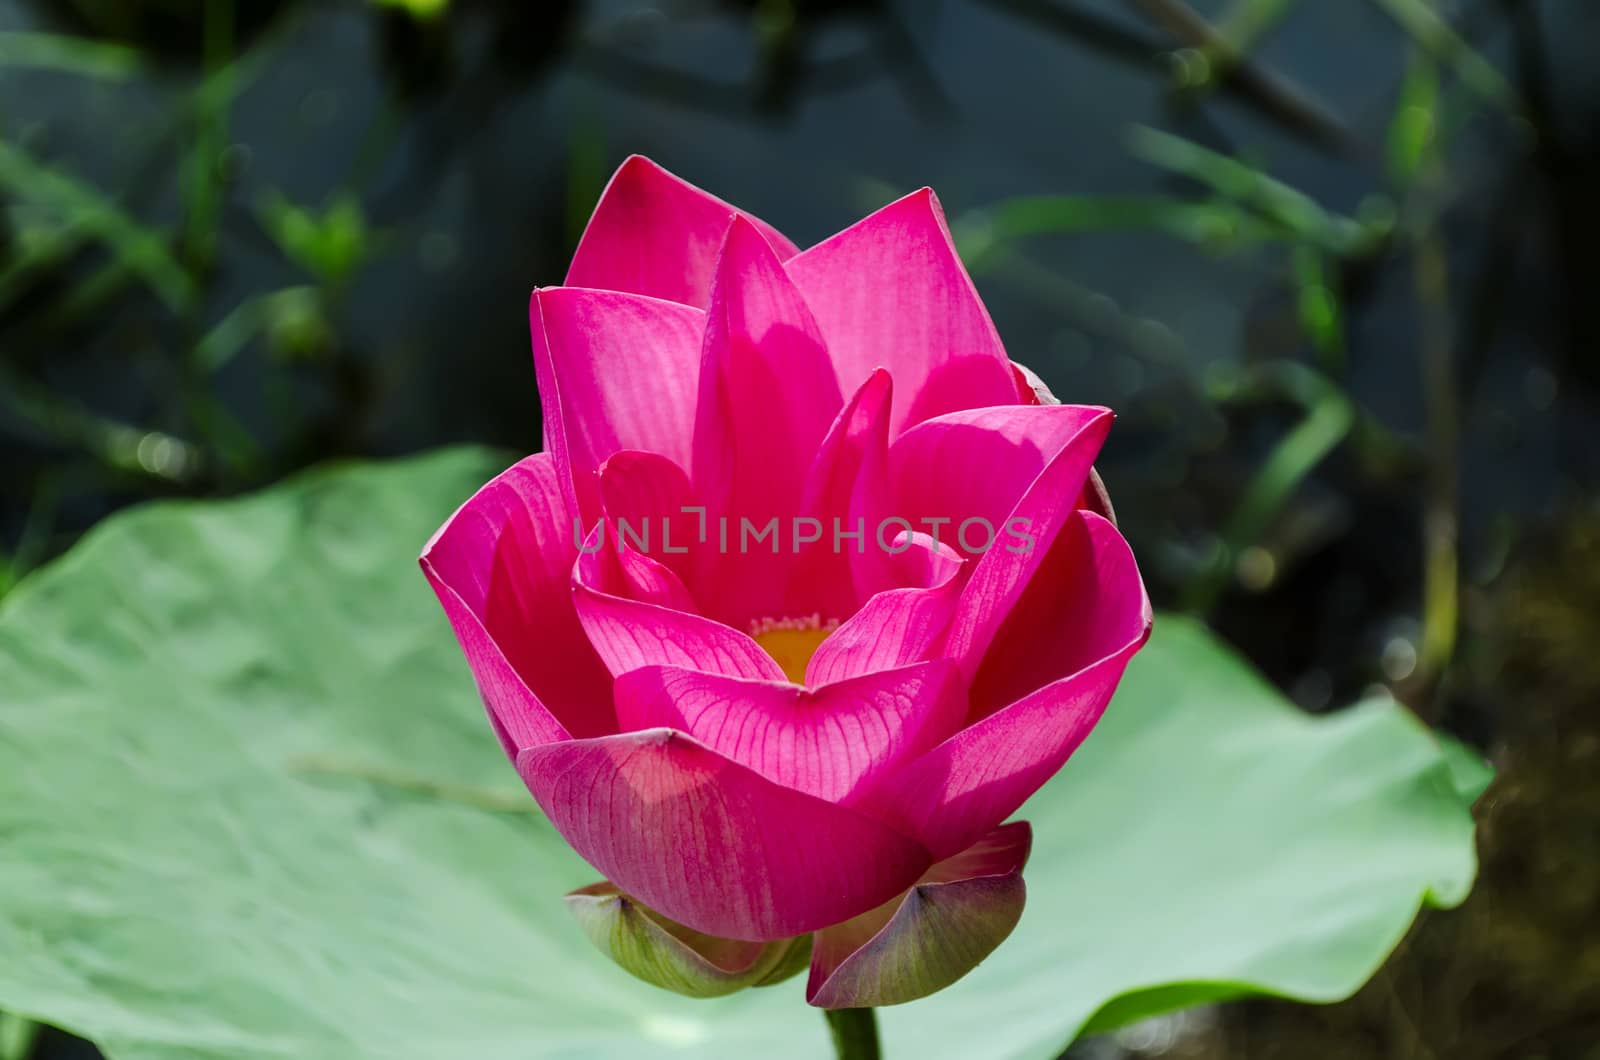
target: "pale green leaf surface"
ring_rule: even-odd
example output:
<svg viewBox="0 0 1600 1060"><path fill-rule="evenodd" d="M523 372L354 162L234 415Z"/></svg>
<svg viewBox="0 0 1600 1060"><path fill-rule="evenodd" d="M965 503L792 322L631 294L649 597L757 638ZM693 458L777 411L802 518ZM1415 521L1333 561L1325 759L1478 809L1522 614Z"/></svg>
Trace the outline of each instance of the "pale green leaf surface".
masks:
<svg viewBox="0 0 1600 1060"><path fill-rule="evenodd" d="M463 660L414 562L422 541L504 458L462 449L398 464L326 470L244 501L154 505L111 519L64 559L25 580L0 606L0 1004L99 1040L114 1060L166 1058L716 1057L817 1058L828 1050L823 1017L803 1004L800 981L711 1001L692 1001L637 983L589 947L560 896L595 877L533 810L487 727ZM1076 1031L1252 989L1331 1000L1356 989L1403 933L1421 900L1459 901L1474 875L1470 814L1438 742L1393 704L1370 704L1321 721L1302 717L1197 625L1164 616L1101 726L1066 770L1023 811L1036 830L1027 909L1014 936L972 975L941 995L883 1013L888 1056L1052 1057Z"/></svg>

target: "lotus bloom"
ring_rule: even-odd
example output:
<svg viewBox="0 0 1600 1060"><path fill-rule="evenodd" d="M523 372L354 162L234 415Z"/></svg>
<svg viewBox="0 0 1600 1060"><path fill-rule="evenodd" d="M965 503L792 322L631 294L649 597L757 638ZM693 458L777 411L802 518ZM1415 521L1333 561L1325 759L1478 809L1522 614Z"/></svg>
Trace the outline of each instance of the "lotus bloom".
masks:
<svg viewBox="0 0 1600 1060"><path fill-rule="evenodd" d="M768 225L634 156L607 185L562 286L535 291L530 312L545 447L483 486L428 543L421 562L462 644L501 745L551 823L606 880L568 898L590 936L633 973L689 994L712 994L779 979L810 959L809 1001L827 1008L909 1001L958 979L1002 941L1020 916L1029 826L1002 823L1065 763L1096 723L1152 621L1141 579L1091 467L1113 419L1108 409L1060 404L1009 357L954 248L934 194L916 191L804 252Z"/></svg>

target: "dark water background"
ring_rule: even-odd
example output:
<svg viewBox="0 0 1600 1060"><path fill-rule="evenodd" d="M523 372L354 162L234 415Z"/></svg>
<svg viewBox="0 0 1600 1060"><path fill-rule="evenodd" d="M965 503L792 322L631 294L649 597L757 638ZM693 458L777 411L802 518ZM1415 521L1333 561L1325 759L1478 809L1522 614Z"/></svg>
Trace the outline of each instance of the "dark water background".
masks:
<svg viewBox="0 0 1600 1060"><path fill-rule="evenodd" d="M46 29L116 46L63 64L10 37L0 55L0 590L114 509L147 497L236 493L337 455L391 455L467 439L531 452L540 442L525 316L529 289L558 281L593 200L614 165L636 151L770 220L803 247L918 185L935 187L1007 346L1068 401L1113 405L1120 417L1100 466L1159 605L1200 611L1309 711L1331 710L1379 687L1491 755L1501 776L1482 804L1484 881L1464 911L1427 916L1370 988L1331 1009L1244 1003L1077 1048L1085 1053L1218 1057L1595 1057L1600 1031L1600 620L1600 425L1596 248L1600 235L1600 5L1586 0L1483 0L1433 5L1461 41L1407 19L1418 0L1195 1L1059 0L456 3L431 20L371 3L0 1L0 33ZM1232 33L1269 8L1277 14L1235 64L1194 35L1197 17ZM132 226L103 235L105 203ZM40 1055L72 1055L64 1037L48 1037Z"/></svg>

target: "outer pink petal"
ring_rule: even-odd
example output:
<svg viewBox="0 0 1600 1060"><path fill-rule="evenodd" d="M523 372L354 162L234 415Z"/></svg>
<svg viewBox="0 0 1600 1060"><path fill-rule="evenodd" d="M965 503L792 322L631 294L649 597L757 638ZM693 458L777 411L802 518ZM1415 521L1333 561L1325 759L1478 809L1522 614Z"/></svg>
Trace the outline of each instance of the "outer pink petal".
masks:
<svg viewBox="0 0 1600 1060"><path fill-rule="evenodd" d="M1111 424L1111 413L1103 410L1083 410L1070 405L1051 408L1015 409L1011 412L1040 414L1057 413L1064 424L1077 427L1052 455L1044 450L1015 450L1013 458L1027 474L1041 454L1048 460L1003 521L997 543L978 559L963 591L945 646L946 655L959 660L970 678L999 627L1050 550L1060 532L1075 512L1095 457ZM1004 500L975 489L970 503L976 506Z"/></svg>
<svg viewBox="0 0 1600 1060"><path fill-rule="evenodd" d="M833 370L812 317L772 249L751 223L735 218L719 261L707 319L696 417L692 476L695 492L712 511L737 519L746 516L759 526L777 517L780 535L788 539L799 504L807 469L842 404ZM779 616L787 603L780 574L794 562L787 544L777 556L758 550L721 560L714 599L707 602L714 613L745 618Z"/></svg>
<svg viewBox="0 0 1600 1060"><path fill-rule="evenodd" d="M871 1007L903 1003L930 995L960 979L1005 940L1020 920L1026 893L1021 874L1031 843L1031 830L1026 822L1015 822L996 829L968 849L933 866L901 899L815 934L807 1002L822 1008Z"/></svg>
<svg viewBox="0 0 1600 1060"><path fill-rule="evenodd" d="M886 670L812 690L785 682L747 681L666 666L633 671L616 681L616 706L623 730L665 727L687 733L711 749L774 782L832 802L847 802L900 760L923 752L960 728L967 706L953 664L939 660L893 670Z"/></svg>
<svg viewBox="0 0 1600 1060"><path fill-rule="evenodd" d="M971 717L975 720L1121 650L1130 641L1141 640L1151 621L1150 604L1130 550L1110 522L1085 510L1073 518L1054 543L998 629L978 667L972 686Z"/></svg>
<svg viewBox="0 0 1600 1060"><path fill-rule="evenodd" d="M579 244L567 276L566 285L636 293L704 308L707 303L717 256L730 221L736 214L751 222L785 259L795 253L797 248L771 226L675 176L648 159L635 155L624 161L604 191Z"/></svg>
<svg viewBox="0 0 1600 1060"><path fill-rule="evenodd" d="M913 546L930 556L931 584L885 590L870 597L862 607L819 645L807 666L807 684L820 685L880 670L906 665L927 658L945 634L961 591L961 561L947 548L937 547L923 535L912 535Z"/></svg>
<svg viewBox="0 0 1600 1060"><path fill-rule="evenodd" d="M1037 374L1023 364L1013 362L1013 369L1019 389L1020 403L1026 405L1058 405L1063 404ZM1097 471L1092 469L1078 506L1095 512L1106 518L1115 525L1117 521L1107 489Z"/></svg>
<svg viewBox="0 0 1600 1060"><path fill-rule="evenodd" d="M579 557L572 581L577 613L590 642L614 677L642 667L667 665L757 680L785 680L782 669L748 634L697 614L633 598L635 586L620 567L611 542Z"/></svg>
<svg viewBox="0 0 1600 1060"><path fill-rule="evenodd" d="M844 920L879 904L910 885L931 863L921 846L869 816L775 784L717 754L681 733L659 729L598 739L550 744L523 750L516 765L531 792L568 843L618 887L666 916L699 931L727 938L761 941L795 936Z"/></svg>
<svg viewBox="0 0 1600 1060"><path fill-rule="evenodd" d="M1009 361L987 312L956 253L939 205L931 190L923 189L888 205L857 224L789 260L785 265L804 295L824 335L844 389L851 390L877 366L887 367L898 388L891 423L892 434L932 416L964 408L1015 403L1019 398Z"/></svg>
<svg viewBox="0 0 1600 1060"><path fill-rule="evenodd" d="M546 443L558 470L571 478L573 504L588 526L599 514L595 472L608 457L623 449L655 451L686 467L691 457L704 313L686 306L636 295L567 287L536 290L529 305L535 363L544 416Z"/></svg>
<svg viewBox="0 0 1600 1060"><path fill-rule="evenodd" d="M1062 766L1100 718L1129 660L1148 638L1151 612L1130 550L1115 529L1097 515L1081 511L1073 514L1061 535L1072 562L1061 565L1074 573L1051 590L1081 610L1081 616L1065 634L1090 638L1082 651L1068 639L1057 647L1080 658L1105 651L1070 674L983 718L888 778L881 789L888 801L881 809L942 858L965 848L1010 814Z"/></svg>
<svg viewBox="0 0 1600 1060"><path fill-rule="evenodd" d="M1093 406L1056 405L1043 407L996 407L956 412L922 423L896 440L890 451L896 510L918 520L939 516L950 520L940 537L968 554L982 551L989 526L996 531L995 549L1021 543L1004 531L1007 519L1046 467L1065 456L1073 468L1082 462L1083 469L1077 484L1064 482L1069 501L1077 499L1089 467L1114 419L1109 409ZM959 534L961 523L969 518L984 521L973 524L968 535Z"/></svg>
<svg viewBox="0 0 1600 1060"><path fill-rule="evenodd" d="M573 556L571 520L549 455L536 453L508 469L479 490L444 525L424 549L419 562L441 602L464 649L497 732L508 753L535 743L616 731L609 701L609 679L578 623L568 587Z"/></svg>

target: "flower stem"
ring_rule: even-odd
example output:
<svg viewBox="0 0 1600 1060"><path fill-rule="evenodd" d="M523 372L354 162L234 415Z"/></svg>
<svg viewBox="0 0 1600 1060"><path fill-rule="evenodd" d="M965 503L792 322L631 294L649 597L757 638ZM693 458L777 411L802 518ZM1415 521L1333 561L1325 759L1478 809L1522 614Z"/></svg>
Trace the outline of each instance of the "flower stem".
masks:
<svg viewBox="0 0 1600 1060"><path fill-rule="evenodd" d="M838 1060L881 1060L881 1056L874 1010L870 1008L826 1009L824 1014L829 1024Z"/></svg>

